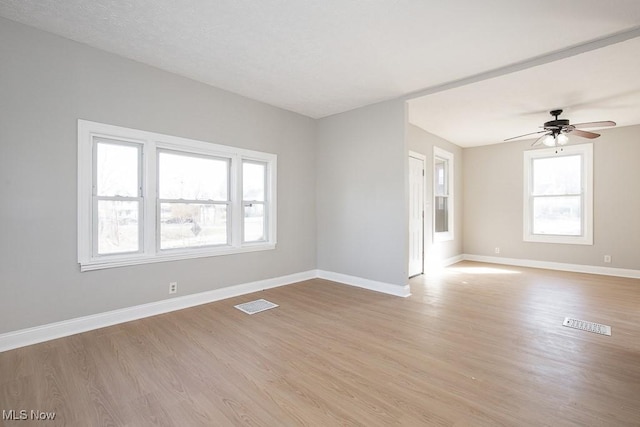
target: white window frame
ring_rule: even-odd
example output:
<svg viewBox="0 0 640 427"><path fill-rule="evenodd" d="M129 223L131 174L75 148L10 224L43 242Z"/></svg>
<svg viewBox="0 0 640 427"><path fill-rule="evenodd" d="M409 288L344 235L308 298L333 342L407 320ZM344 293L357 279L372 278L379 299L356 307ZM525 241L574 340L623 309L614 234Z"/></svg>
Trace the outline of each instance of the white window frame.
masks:
<svg viewBox="0 0 640 427"><path fill-rule="evenodd" d="M454 154L434 145L433 154L433 195L432 199L433 205L433 226L433 243L454 240L454 207ZM448 229L446 232L436 232L436 209L437 203L436 198L437 196L436 191L437 179L435 175L436 165L436 159L446 160L447 164L446 172L447 188Z"/></svg>
<svg viewBox="0 0 640 427"><path fill-rule="evenodd" d="M559 148L549 148L524 151L524 197L523 240L527 242L533 242L565 244L593 245L593 143L566 146ZM581 176L582 180L581 191L582 204L581 209L581 235L576 236L564 235L545 235L533 233L533 161L537 159L572 155L581 155Z"/></svg>
<svg viewBox="0 0 640 427"><path fill-rule="evenodd" d="M81 271L85 271L115 267L215 256L275 249L277 241L276 233L277 217L277 156L272 154L150 132L78 119L78 260ZM229 159L229 209L228 220L229 244L214 246L159 250L158 170L157 155L159 151L182 152L189 155L198 155ZM140 252L98 255L94 248L97 243L96 222L97 214L94 202L95 147L94 140L103 138L128 144L138 144L141 148L141 195L142 205L139 217L141 226ZM243 225L242 160L261 162L267 165L265 213L266 240L247 243L242 242Z"/></svg>

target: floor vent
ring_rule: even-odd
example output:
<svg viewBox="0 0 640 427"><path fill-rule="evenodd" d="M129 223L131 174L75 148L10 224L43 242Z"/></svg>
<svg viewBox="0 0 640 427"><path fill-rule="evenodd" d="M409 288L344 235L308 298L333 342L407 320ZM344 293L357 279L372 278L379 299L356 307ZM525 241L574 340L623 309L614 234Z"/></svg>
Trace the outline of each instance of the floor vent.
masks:
<svg viewBox="0 0 640 427"><path fill-rule="evenodd" d="M586 331L590 332L604 335L611 336L611 328L610 326L587 321L581 320L565 317L563 324L563 326Z"/></svg>
<svg viewBox="0 0 640 427"><path fill-rule="evenodd" d="M278 305L263 299L253 301L233 306L236 308L248 314L253 314L264 311L270 309L278 307Z"/></svg>

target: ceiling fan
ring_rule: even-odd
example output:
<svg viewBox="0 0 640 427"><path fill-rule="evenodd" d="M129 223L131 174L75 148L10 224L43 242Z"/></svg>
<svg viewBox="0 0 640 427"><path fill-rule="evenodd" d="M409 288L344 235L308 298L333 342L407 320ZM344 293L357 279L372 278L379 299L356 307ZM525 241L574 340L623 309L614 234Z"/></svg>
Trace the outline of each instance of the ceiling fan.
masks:
<svg viewBox="0 0 640 427"><path fill-rule="evenodd" d="M617 125L612 121L607 121L591 122L575 124L570 124L569 119L560 119L557 117L562 114L563 110L553 110L549 112L555 119L544 123L543 130L506 139L504 141L509 141L527 136L544 134L535 140L532 146L542 143L547 146L552 147L565 145L568 141L567 133L581 137L591 139L598 138L600 134L592 132L581 130L583 128L609 127Z"/></svg>

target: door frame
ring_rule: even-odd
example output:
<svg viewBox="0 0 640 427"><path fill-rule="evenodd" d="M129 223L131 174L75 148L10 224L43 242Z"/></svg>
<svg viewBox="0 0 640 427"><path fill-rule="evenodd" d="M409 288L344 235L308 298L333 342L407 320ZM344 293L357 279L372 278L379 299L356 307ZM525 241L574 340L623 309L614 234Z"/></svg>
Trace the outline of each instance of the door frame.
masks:
<svg viewBox="0 0 640 427"><path fill-rule="evenodd" d="M422 168L423 172L422 177L422 206L421 227L422 231L421 236L422 243L421 248L421 272L416 274L411 275L408 277L413 277L424 273L425 271L425 225L425 216L427 189L426 175L427 157L423 154L409 150L408 155L408 162L412 158L418 160L422 163ZM411 189L412 176L410 172L411 167L409 162L408 168L409 182L409 186ZM412 219L411 214L409 216L409 235L411 234L412 226ZM410 212L411 200L411 193L409 190L409 212ZM409 248L409 254L408 261L411 262L411 245ZM409 244L411 241L409 237ZM409 270L409 264L408 266L408 272Z"/></svg>

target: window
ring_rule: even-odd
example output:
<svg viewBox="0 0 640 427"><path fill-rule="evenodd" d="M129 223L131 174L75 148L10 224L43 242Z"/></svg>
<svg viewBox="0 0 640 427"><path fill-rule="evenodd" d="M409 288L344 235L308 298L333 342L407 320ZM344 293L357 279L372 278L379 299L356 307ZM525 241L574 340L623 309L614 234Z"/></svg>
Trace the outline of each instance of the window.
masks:
<svg viewBox="0 0 640 427"><path fill-rule="evenodd" d="M129 253L139 253L141 249L142 192L141 187L141 144L96 137L92 143L95 154L95 180L92 184L95 193L93 207L93 251L94 256Z"/></svg>
<svg viewBox="0 0 640 427"><path fill-rule="evenodd" d="M243 242L265 242L266 234L265 214L266 208L267 164L262 162L248 161L243 161Z"/></svg>
<svg viewBox="0 0 640 427"><path fill-rule="evenodd" d="M454 236L453 231L453 216L454 206L453 190L454 186L453 181L454 154L434 146L434 183L433 187L434 203L434 212L433 216L434 220L434 242L442 241L453 240Z"/></svg>
<svg viewBox="0 0 640 427"><path fill-rule="evenodd" d="M230 202L229 193L229 159L160 150L158 154L158 205L160 222L159 227L159 249L191 248L221 245L228 245L230 241L229 230L227 223Z"/></svg>
<svg viewBox="0 0 640 427"><path fill-rule="evenodd" d="M560 149L555 148L525 151L524 156L525 187L524 204L524 240L534 242L581 244L593 245L592 229L592 143L564 147Z"/></svg>
<svg viewBox="0 0 640 427"><path fill-rule="evenodd" d="M78 258L82 271L127 265L273 249L276 243L276 155L79 120L78 126Z"/></svg>

